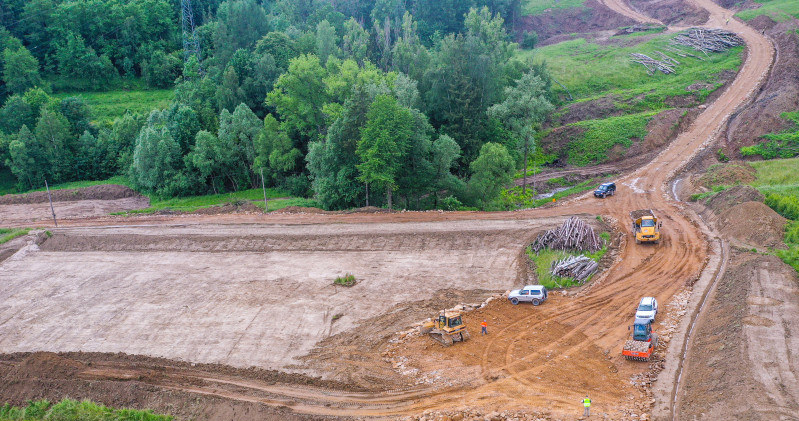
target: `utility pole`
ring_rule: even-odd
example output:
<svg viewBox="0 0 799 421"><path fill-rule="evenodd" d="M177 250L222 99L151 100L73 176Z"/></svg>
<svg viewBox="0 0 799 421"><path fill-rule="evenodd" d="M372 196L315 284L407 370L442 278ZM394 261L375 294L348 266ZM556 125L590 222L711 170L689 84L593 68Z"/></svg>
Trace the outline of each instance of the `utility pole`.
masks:
<svg viewBox="0 0 799 421"><path fill-rule="evenodd" d="M58 227L56 218L56 214L55 214L53 205L51 195L47 181L45 179L45 183L49 201L53 218L55 226L56 227Z"/></svg>
<svg viewBox="0 0 799 421"><path fill-rule="evenodd" d="M268 205L266 193L265 188L265 184L263 172L263 167L260 168L260 173L262 181L262 186L264 197L265 209L264 213L268 213Z"/></svg>
<svg viewBox="0 0 799 421"><path fill-rule="evenodd" d="M187 63L190 57L195 56L197 61L199 74L203 73L201 63L201 55L199 39L195 31L195 27L192 4L191 0L181 0L182 34L184 54L184 65Z"/></svg>

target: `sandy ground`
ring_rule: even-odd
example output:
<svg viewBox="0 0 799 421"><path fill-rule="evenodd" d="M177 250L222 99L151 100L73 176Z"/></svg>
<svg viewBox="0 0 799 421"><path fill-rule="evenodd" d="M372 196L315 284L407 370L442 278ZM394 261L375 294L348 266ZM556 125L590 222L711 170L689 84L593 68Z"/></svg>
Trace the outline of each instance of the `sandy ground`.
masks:
<svg viewBox="0 0 799 421"><path fill-rule="evenodd" d="M141 196L137 196L111 200L91 200L54 202L53 206L56 213L57 220L105 216L111 213L145 208L149 206L149 199ZM14 204L0 205L0 226L53 226L51 209L48 202L28 204Z"/></svg>
<svg viewBox="0 0 799 421"><path fill-rule="evenodd" d="M11 258L0 266L0 353L35 350L56 351L123 352L205 363L220 363L240 367L285 368L323 339L349 329L363 320L380 314L395 304L412 301L442 289L503 291L517 284L519 253L540 228L557 220L499 221L482 223L456 222L421 224L366 224L287 226L173 226L59 230L37 250ZM347 272L354 273L360 282L352 288L333 286L332 279Z"/></svg>
<svg viewBox="0 0 799 421"><path fill-rule="evenodd" d="M685 371L685 386L679 396L678 419L695 419L782 420L795 419L798 410L799 384L796 377L799 360L795 352L799 343L796 320L799 320L799 306L796 299L799 289L795 272L775 257L738 251L734 253L732 266L720 283L708 311L700 320Z"/></svg>

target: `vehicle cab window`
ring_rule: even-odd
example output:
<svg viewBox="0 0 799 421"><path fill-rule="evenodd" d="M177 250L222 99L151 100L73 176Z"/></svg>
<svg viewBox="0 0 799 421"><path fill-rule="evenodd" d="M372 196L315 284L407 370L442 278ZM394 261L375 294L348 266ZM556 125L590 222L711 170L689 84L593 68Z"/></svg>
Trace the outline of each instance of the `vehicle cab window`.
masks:
<svg viewBox="0 0 799 421"><path fill-rule="evenodd" d="M522 290L520 294L521 295L529 295L530 291L528 290Z"/></svg>

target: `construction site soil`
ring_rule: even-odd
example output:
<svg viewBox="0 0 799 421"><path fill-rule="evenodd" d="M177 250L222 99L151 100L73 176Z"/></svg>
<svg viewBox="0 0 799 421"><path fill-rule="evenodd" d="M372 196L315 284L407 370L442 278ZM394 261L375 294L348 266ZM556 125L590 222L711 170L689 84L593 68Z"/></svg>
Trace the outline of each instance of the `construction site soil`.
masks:
<svg viewBox="0 0 799 421"><path fill-rule="evenodd" d="M799 107L799 35L796 31L799 27L799 20L793 19L778 23L762 14L748 23L755 28L764 32L774 44L777 52L775 61L766 83L762 86L753 102L743 107L733 114L727 127L722 147L726 155L732 157L740 157L740 148L763 142L762 135L780 131L791 126L790 122L780 118L781 113L796 111Z"/></svg>
<svg viewBox="0 0 799 421"><path fill-rule="evenodd" d="M719 283L714 295L697 326L689 357L685 365L683 393L678 396L678 409L675 419L698 420L783 420L796 419L799 391L795 368L799 363L796 350L799 345L799 334L796 323L799 318L799 286L794 270L775 257L742 251L732 252L730 266Z"/></svg>
<svg viewBox="0 0 799 421"><path fill-rule="evenodd" d="M282 213L268 214L94 216L66 221L49 239L28 238L20 250L0 264L0 399L18 403L43 396L91 398L107 405L145 407L187 419L297 419L335 417L366 418L451 419L578 419L584 394L593 397L592 414L611 419L669 419L674 410L670 396L681 396L704 378L676 382L684 371L682 349L688 330L685 314L700 314L708 278L721 271L723 258L709 240L713 235L693 209L671 199L669 183L699 150L710 145L730 114L755 91L767 73L774 51L761 33L734 20L728 27L745 39L750 51L736 79L678 136L643 167L617 179L617 195L601 201L585 195L538 209L513 212ZM599 214L618 234L618 250L610 253L608 268L579 289L553 293L542 306L512 305L500 294L530 281L522 252L538 231L555 226L574 213L591 222ZM662 305L653 329L662 335L651 363L626 362L620 354L639 297L653 295ZM457 302L480 305L463 315L473 339L445 349L413 331L414 324ZM631 244L628 212L652 207L663 222L663 240L656 246ZM782 345L779 356L754 362L761 373L793 376L789 339L771 330L753 330L748 339L769 338L762 346ZM747 297L753 307L788 299L791 290L768 277L759 284L776 294ZM605 0L605 6L633 20L654 21L617 0ZM709 26L721 26L727 11L706 0L693 1L710 12ZM778 382L761 375L772 401L791 405ZM346 272L354 273L360 282L350 288L333 286L332 280ZM704 363L688 342L688 365ZM482 319L488 321L488 335L479 335L475 328ZM791 309L781 327L797 319ZM666 388L654 395L653 381ZM746 319L766 326L761 318ZM775 315L752 313L771 320Z"/></svg>

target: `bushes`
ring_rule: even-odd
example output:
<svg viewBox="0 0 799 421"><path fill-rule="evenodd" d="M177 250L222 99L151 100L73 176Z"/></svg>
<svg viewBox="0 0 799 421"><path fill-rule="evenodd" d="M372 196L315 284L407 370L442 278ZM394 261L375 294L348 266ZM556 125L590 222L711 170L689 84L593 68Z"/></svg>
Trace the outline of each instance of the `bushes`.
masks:
<svg viewBox="0 0 799 421"><path fill-rule="evenodd" d="M8 404L0 406L0 421L37 421L41 420L56 421L79 421L92 420L115 421L171 421L173 417L166 415L159 415L146 411L127 409L115 409L96 404L90 401L80 401L65 399L53 406L48 400L29 401L27 406L23 408L13 407Z"/></svg>

